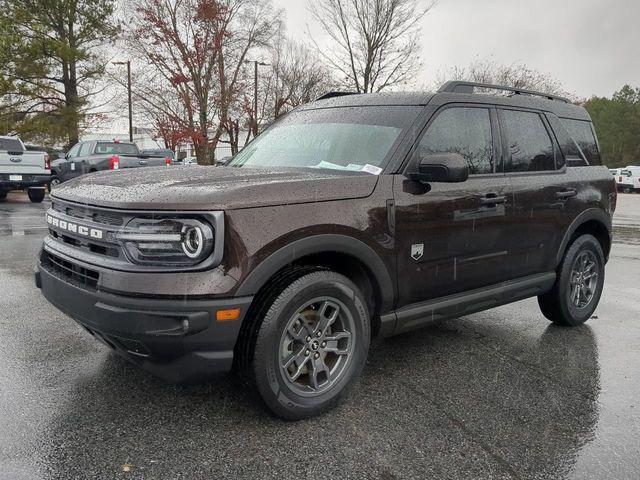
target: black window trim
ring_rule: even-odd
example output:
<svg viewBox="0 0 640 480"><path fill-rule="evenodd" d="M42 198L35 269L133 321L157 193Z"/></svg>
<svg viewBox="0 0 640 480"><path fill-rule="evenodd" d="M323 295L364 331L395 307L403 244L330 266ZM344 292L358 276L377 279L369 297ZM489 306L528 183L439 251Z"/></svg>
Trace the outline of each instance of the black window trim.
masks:
<svg viewBox="0 0 640 480"><path fill-rule="evenodd" d="M500 143L502 139L498 123L498 119L495 105L487 103L478 103L452 102L437 107L433 113L427 117L427 121L423 125L408 151L398 171L399 173L404 174L408 173L413 166L411 160L423 137L436 119L446 110L453 108L481 108L489 111L490 125L492 140L494 160L494 169L497 169L498 164L502 166L502 171L495 171L491 173L470 174L469 179L481 177L482 178L490 178L503 177L505 164L504 157Z"/></svg>
<svg viewBox="0 0 640 480"><path fill-rule="evenodd" d="M546 112L539 110L521 107L503 106L497 106L497 111L502 141L502 146L504 153L504 172L505 176L529 176L552 175L558 175L565 174L567 168L566 161L561 168L557 169L557 156L562 155L561 150L545 114ZM504 120L502 112L506 110L519 111L533 113L538 115L552 143L554 151L554 164L556 168L552 170L522 171L508 171L507 165L511 165L512 158L508 142Z"/></svg>

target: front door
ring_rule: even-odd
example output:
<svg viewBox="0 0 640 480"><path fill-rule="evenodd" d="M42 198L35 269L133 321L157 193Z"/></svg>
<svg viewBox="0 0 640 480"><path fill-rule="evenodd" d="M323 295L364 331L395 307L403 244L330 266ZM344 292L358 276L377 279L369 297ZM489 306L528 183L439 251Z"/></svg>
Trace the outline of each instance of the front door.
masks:
<svg viewBox="0 0 640 480"><path fill-rule="evenodd" d="M394 176L396 242L399 300L398 309L406 305L499 283L504 280L506 249L503 234L508 207L506 203L509 189L502 171L502 151L498 138L496 111L486 106L449 105L442 108L432 117L416 147L423 153L459 153L469 162L470 178L462 183L437 183L423 184L410 180L402 174Z"/></svg>

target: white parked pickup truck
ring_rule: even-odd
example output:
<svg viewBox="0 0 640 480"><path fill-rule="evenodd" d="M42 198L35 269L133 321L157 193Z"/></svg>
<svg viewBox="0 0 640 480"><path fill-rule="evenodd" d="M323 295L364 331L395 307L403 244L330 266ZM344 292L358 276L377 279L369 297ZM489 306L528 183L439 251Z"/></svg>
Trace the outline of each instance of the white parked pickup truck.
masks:
<svg viewBox="0 0 640 480"><path fill-rule="evenodd" d="M5 199L9 190L27 190L29 198L32 202L39 203L44 199L46 186L50 179L51 168L49 155L45 152L27 151L19 138L12 136L0 136L0 201Z"/></svg>

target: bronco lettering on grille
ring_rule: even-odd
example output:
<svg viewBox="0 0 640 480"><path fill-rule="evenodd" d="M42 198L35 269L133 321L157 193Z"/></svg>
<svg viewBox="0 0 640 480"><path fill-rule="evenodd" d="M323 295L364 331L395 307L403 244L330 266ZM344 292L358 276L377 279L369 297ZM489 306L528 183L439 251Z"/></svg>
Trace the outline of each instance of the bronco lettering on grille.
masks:
<svg viewBox="0 0 640 480"><path fill-rule="evenodd" d="M47 223L54 227L84 236L99 240L104 238L104 231L100 229L92 228L74 223L63 220L53 216L47 214Z"/></svg>

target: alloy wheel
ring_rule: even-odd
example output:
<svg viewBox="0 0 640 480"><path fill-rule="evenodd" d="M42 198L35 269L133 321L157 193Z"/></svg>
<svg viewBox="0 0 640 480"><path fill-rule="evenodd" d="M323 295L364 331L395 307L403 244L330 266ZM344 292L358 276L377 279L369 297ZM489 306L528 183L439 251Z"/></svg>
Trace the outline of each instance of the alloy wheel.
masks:
<svg viewBox="0 0 640 480"><path fill-rule="evenodd" d="M305 303L290 319L281 337L279 355L280 371L285 381L294 392L302 396L312 397L322 394L334 385L343 375L353 355L355 339L355 324L351 313L341 301L332 297L319 297Z"/></svg>
<svg viewBox="0 0 640 480"><path fill-rule="evenodd" d="M581 309L585 308L590 304L594 297L597 289L598 281L598 264L595 256L590 250L585 250L578 255L574 261L571 272L570 279L570 287L568 290L569 300L572 306Z"/></svg>

